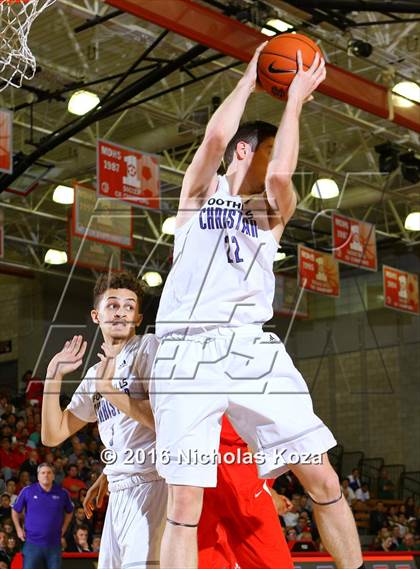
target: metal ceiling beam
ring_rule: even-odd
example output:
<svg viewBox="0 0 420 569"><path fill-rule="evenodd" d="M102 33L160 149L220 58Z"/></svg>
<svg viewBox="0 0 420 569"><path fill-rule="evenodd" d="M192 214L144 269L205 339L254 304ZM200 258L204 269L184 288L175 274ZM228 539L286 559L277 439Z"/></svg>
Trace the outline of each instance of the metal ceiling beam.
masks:
<svg viewBox="0 0 420 569"><path fill-rule="evenodd" d="M122 141L127 145L141 145L145 151L158 151L162 149L162 140L174 147L179 143L190 141L196 144L196 137L194 133L182 135L178 134L178 126L176 125L162 127L143 133L139 133L138 138L132 140L126 139ZM394 194L386 190L380 185L374 184L368 180L360 178L360 173L353 173L352 182L358 184L351 192L351 206L360 206L372 203L376 203L382 199L386 199ZM383 132L384 128L349 116L344 113L335 111L339 117L368 129L378 134L395 135L398 139L398 134L391 131ZM299 163L310 168L314 171L322 171L333 175L337 175L338 168L329 168L324 164L314 162L301 157ZM161 168L166 176L176 175L177 179L184 174L183 168L178 165L176 169L162 164ZM72 139L75 143L80 144L92 151L96 151L95 145L78 139ZM54 174L54 179L46 179L47 182L63 183L64 179L58 179L60 175ZM70 172L66 179L70 179L77 176L76 170L80 167L76 162L74 174ZM45 134L51 134L51 131L38 127L34 129ZM19 121L18 125L30 129L30 124ZM91 160L84 157L82 162L86 165L90 160L94 165L94 156ZM328 106L314 103L317 106L321 106L323 110L332 111ZM350 205L349 196L344 199L343 207ZM409 202L409 198L401 195L403 201ZM345 179L345 174L339 174ZM371 191L366 191L368 187Z"/></svg>
<svg viewBox="0 0 420 569"><path fill-rule="evenodd" d="M34 246L42 249L48 249L52 246L60 247L60 244L56 243L50 243L50 244L34 242L28 239L9 235L5 235L5 240L18 244L15 250L21 249L24 247L30 250L36 265L27 265L28 269L45 268L49 265L39 259L34 250ZM130 257L132 257L132 262L127 261L127 258L123 260L124 265L133 266L138 270L140 260L130 253ZM153 263L149 264L145 262L146 263L142 263L142 270L155 270L156 268ZM62 245L64 249L66 247L65 241ZM156 242L154 249L160 243ZM3 260L0 261L0 265Z"/></svg>
<svg viewBox="0 0 420 569"><path fill-rule="evenodd" d="M17 269L17 271L23 270L27 274L20 274L17 272L17 276L25 276L32 277L32 272L42 273L54 276L58 276L60 277L67 278L68 274L67 272L61 272L57 270L53 270L44 268L45 267L29 266L21 263L0 259L0 273L10 274L14 275L14 272L9 272L6 270L2 270L8 268L13 269ZM88 278L80 275L74 274L73 277L76 281L77 280L90 283L95 281L94 277Z"/></svg>
<svg viewBox="0 0 420 569"><path fill-rule="evenodd" d="M124 88L88 113L65 126L65 127L53 133L39 144L35 150L29 155L19 156L17 161L13 166L13 173L0 175L0 192L5 190L15 180L30 166L37 160L53 149L69 139L95 122L105 118L114 110L138 94L156 83L162 78L167 76L204 52L206 48L200 45L196 45L160 68L152 71Z"/></svg>
<svg viewBox="0 0 420 569"><path fill-rule="evenodd" d="M98 15L89 20L73 29L75 33L79 33L88 29L94 27L99 24L101 24L124 13L120 10L115 10L108 13L103 16Z"/></svg>
<svg viewBox="0 0 420 569"><path fill-rule="evenodd" d="M0 202L0 209L2 208L43 218L62 223L67 225L68 221L67 216L59 216L59 215L32 209L4 202ZM406 231L402 228L400 223L399 228L401 231L401 235L380 230L377 226L376 230L378 234L384 237L395 239L400 239L406 243L413 244L413 243ZM134 234L133 237L135 240L144 241L156 245L156 244L171 248L173 247L173 243L163 240L160 233L158 238L155 232L155 238ZM297 208L300 213L310 216L311 220L315 216L320 215L320 212L307 209L303 200L298 204ZM382 195L376 194L374 199L369 200L369 203L382 201L384 198L385 188ZM398 216L394 204L392 204L394 216ZM294 220L291 220L290 227L294 226ZM365 187L363 192L366 192Z"/></svg>
<svg viewBox="0 0 420 569"><path fill-rule="evenodd" d="M28 214L37 216L52 220L61 222L67 224L68 222L67 217L57 215L46 212L41 211L23 207L3 202L0 202L0 209L4 208L10 210ZM151 243L156 244L156 239L136 234L133 234L133 239L147 242ZM173 243L168 242L160 240L158 245L163 245L171 248L173 247Z"/></svg>
<svg viewBox="0 0 420 569"><path fill-rule="evenodd" d="M57 100L63 102L67 100L63 95L81 88L81 87L85 88L96 85L122 77L126 72L111 75L87 82L83 81L73 82L69 84L64 88L54 92L46 91L42 91L38 89L34 89L32 86L24 85L20 88L30 92L34 92L37 98L35 101L22 103L11 108L14 112L30 106L34 106L45 101ZM129 75L151 70L156 68L158 64L151 63L142 67L129 72Z"/></svg>
<svg viewBox="0 0 420 569"><path fill-rule="evenodd" d="M323 48L330 47L343 54L347 54L347 43L342 33L332 32L328 26L319 25L315 26L311 21L309 12L293 8L291 4L288 5L284 0L266 0L273 9L280 19L284 18L288 21L291 15L298 21L303 30L307 29L313 39L320 41ZM392 50L392 46L386 45L386 49L379 49L375 46L374 54L368 60L369 64L386 72L389 68L390 63L388 59L388 55ZM406 80L413 80L412 74L407 72L399 64L395 69L395 79ZM398 35L399 38L405 35L408 24ZM366 40L365 36L359 34L356 39ZM350 66L355 56L349 56L348 61ZM336 54L330 53L330 57L334 57ZM381 61L377 60L379 54ZM362 72L358 69L358 73Z"/></svg>
<svg viewBox="0 0 420 569"><path fill-rule="evenodd" d="M106 100L110 99L111 96L116 90L124 81L128 77L130 73L134 71L147 56L152 52L154 48L158 46L167 35L169 33L168 30L164 30L141 54L130 66L123 74L112 86L102 98L101 96L101 107L105 102ZM166 76L164 74L163 78Z"/></svg>
<svg viewBox="0 0 420 569"><path fill-rule="evenodd" d="M251 27L191 0L152 0L105 0L108 4L184 36L242 61L249 61L256 47L268 38ZM389 105L388 92L386 87L331 64L327 64L327 78L318 88L320 92L368 112L389 120L392 115ZM407 128L420 132L420 103L410 108L395 108L392 121Z"/></svg>
<svg viewBox="0 0 420 569"><path fill-rule="evenodd" d="M381 20L366 22L355 23L350 26L347 27L351 28L356 28L374 26L380 26L392 24L411 23L420 21L420 18L405 18L407 19L391 20Z"/></svg>
<svg viewBox="0 0 420 569"><path fill-rule="evenodd" d="M187 143L191 142L191 138L196 139L195 136L184 137L177 132L178 125L163 127L163 131L159 131L159 128L152 131L148 131L144 133L145 151L153 152L147 148L158 148L157 146L153 147L153 143L157 145L156 137L156 133L161 135L165 134L165 141L168 141L175 145L181 142ZM42 134L51 135L52 131L42 127L32 126L28 123L15 119L13 124L19 127L27 129L31 129ZM68 141L87 149L96 152L96 145L78 138L72 137ZM173 174L178 177L182 177L186 173L182 170L172 168L164 164L160 164L160 169L171 175ZM48 183L63 183L63 179L59 179L55 176L53 177L44 176L40 179ZM143 139L138 139L132 142L130 138L123 140L124 144L129 145L139 141L143 145ZM31 173L25 172L25 175L38 180L40 178L34 177ZM76 173L66 176L66 179L77 177ZM162 146L163 140L160 141ZM93 159L91 164L94 164ZM76 169L79 169L78 164Z"/></svg>
<svg viewBox="0 0 420 569"><path fill-rule="evenodd" d="M408 132L405 136L401 134L401 131L394 130L390 130L385 123L378 123L370 122L353 114L348 114L337 108L323 103L316 99L311 104L319 108L324 112L336 117L339 121L357 126L377 136L382 136L384 140L392 138L397 143L409 147L413 147L420 150L420 145L414 140L418 137L413 133ZM413 139L407 140L407 137L412 134Z"/></svg>
<svg viewBox="0 0 420 569"><path fill-rule="evenodd" d="M230 70L239 65L239 62L233 62L221 68L216 69L206 73L198 77L193 78L158 92L136 101L125 106L119 108L111 113L110 116L112 115L140 105L146 102L156 99L185 87L206 79L222 72Z"/></svg>

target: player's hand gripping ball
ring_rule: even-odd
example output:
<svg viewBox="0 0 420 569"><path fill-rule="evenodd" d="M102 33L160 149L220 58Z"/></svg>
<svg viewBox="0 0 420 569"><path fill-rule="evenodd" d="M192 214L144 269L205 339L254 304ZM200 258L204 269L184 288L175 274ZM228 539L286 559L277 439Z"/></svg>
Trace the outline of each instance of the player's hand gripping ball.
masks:
<svg viewBox="0 0 420 569"><path fill-rule="evenodd" d="M303 71L307 71L311 66L314 61L317 52L322 59L323 55L317 44L303 34L296 34L289 33L282 34L269 40L260 54L258 64L258 78L259 82L266 92L279 99L285 100L287 97L288 88L298 72L298 58L297 53L300 49L302 56Z"/></svg>

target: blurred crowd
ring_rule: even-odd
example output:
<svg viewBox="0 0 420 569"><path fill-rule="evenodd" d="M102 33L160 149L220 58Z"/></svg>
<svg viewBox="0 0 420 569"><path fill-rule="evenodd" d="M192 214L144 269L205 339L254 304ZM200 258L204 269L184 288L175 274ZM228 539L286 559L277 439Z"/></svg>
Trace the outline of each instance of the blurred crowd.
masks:
<svg viewBox="0 0 420 569"><path fill-rule="evenodd" d="M360 479L359 471L355 467L349 475L341 480L341 487L343 495L354 513L364 549L376 551L415 551L420 550L420 506L413 497L409 497L403 502L395 499L395 489L384 468L381 472L378 481L378 496L372 496L368 484ZM305 493L298 480L291 472L278 478L273 487L278 493L286 495L291 501L293 505L293 509L281 517L281 521L286 539L292 551L324 551L316 525L311 500Z"/></svg>
<svg viewBox="0 0 420 569"><path fill-rule="evenodd" d="M0 569L8 569L15 553L21 549L22 543L17 536L11 517L11 508L23 488L37 481L37 468L40 463L45 462L52 466L55 472L55 482L68 491L75 507L71 524L62 539L62 550L72 552L92 552L99 551L102 530L106 507L106 500L101 510L95 512L93 518L88 520L85 515L82 504L88 488L93 484L103 470L100 460L101 443L96 423L89 425L58 448L49 450L41 444L41 418L40 405L43 391L37 387L12 400L5 396L0 396ZM66 405L66 401L63 397L62 405Z"/></svg>
<svg viewBox="0 0 420 569"><path fill-rule="evenodd" d="M62 550L72 552L95 552L99 550L107 500L89 521L86 517L82 505L87 490L97 479L102 470L100 455L102 447L96 423L90 424L58 448L48 449L41 445L41 422L42 384L30 385L22 395L12 400L5 396L0 396L0 569L8 569L15 553L20 550L22 543L17 537L11 517L11 507L24 487L37 481L37 466L43 461L54 467L56 482L68 491L75 506L72 521L62 540ZM377 551L420 550L420 508L413 498L409 498L403 503L395 501L395 489L385 469L379 475L377 496L372 496L368 484L360 479L359 473L356 468L340 482L343 495L354 512L360 533L369 536L368 548ZM320 551L324 549L317 529L311 501L293 474L289 473L275 480L274 489L280 494L286 495L292 502L293 508L279 519L291 551ZM61 405L65 406L67 402L64 398Z"/></svg>

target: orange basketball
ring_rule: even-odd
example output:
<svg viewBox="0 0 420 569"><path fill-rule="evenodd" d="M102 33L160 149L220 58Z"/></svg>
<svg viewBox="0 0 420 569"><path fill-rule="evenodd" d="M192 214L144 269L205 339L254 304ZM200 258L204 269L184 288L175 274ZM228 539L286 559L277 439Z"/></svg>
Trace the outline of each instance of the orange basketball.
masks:
<svg viewBox="0 0 420 569"><path fill-rule="evenodd" d="M314 41L302 34L298 34L286 33L273 38L269 41L261 53L258 62L258 79L263 88L270 94L279 99L286 99L288 89L297 71L297 51L301 49L304 70L307 70L311 65L317 52L322 56L322 52Z"/></svg>

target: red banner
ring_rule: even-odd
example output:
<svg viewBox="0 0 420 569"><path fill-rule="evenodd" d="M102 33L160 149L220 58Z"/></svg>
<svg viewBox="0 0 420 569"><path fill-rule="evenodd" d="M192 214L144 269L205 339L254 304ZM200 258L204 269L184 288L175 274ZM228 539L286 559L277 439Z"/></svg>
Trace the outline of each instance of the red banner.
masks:
<svg viewBox="0 0 420 569"><path fill-rule="evenodd" d="M299 286L309 291L331 296L339 297L340 293L339 267L338 263L332 255L303 246L299 244L298 251L298 277Z"/></svg>
<svg viewBox="0 0 420 569"><path fill-rule="evenodd" d="M159 162L157 156L142 152L103 140L98 140L97 147L97 197L115 198L128 202L132 205L153 208L160 208L160 193Z"/></svg>
<svg viewBox="0 0 420 569"><path fill-rule="evenodd" d="M375 226L369 223L346 217L342 215L334 213L332 217L333 227L333 254L335 259L346 264L365 269L375 271L377 270L377 256Z"/></svg>
<svg viewBox="0 0 420 569"><path fill-rule="evenodd" d="M386 307L419 315L419 297L418 276L412 273L405 272L395 268L384 265L383 270L384 305Z"/></svg>
<svg viewBox="0 0 420 569"><path fill-rule="evenodd" d="M13 115L11 111L0 109L0 172L11 173L13 169L12 132Z"/></svg>

